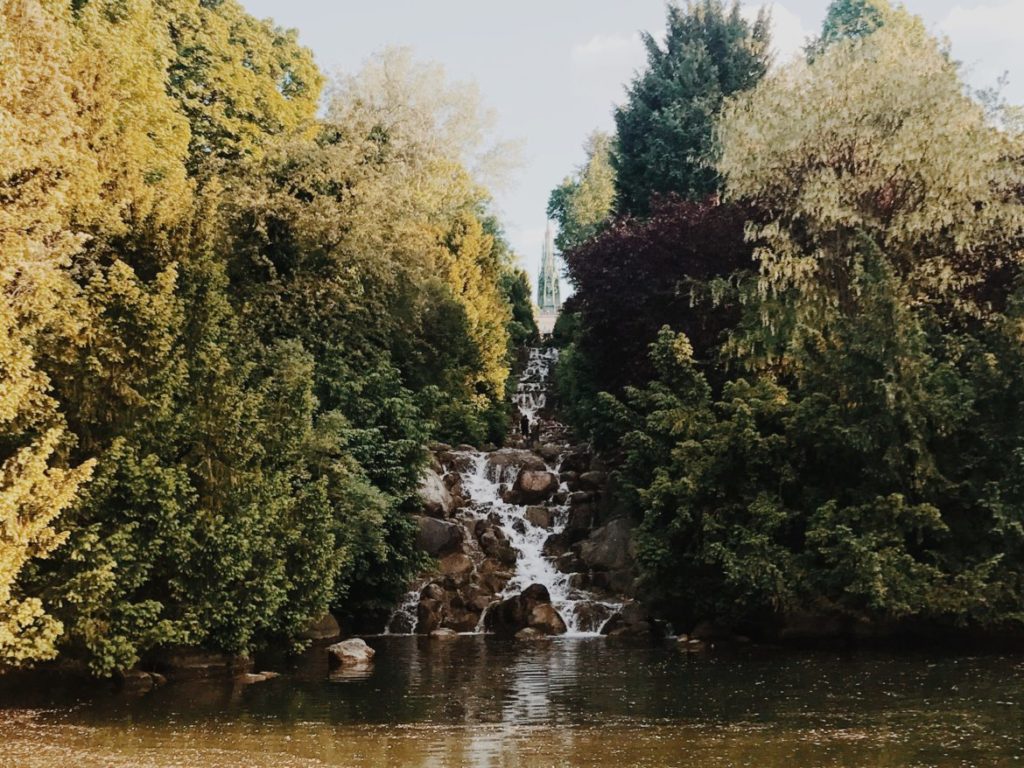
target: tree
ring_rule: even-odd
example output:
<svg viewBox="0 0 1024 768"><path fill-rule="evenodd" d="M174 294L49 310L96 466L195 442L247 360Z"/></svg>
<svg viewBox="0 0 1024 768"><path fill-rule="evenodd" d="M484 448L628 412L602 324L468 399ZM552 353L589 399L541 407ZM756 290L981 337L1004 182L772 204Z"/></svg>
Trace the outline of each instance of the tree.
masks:
<svg viewBox="0 0 1024 768"><path fill-rule="evenodd" d="M565 253L596 234L612 212L615 198L615 173L612 163L613 139L606 134L596 131L588 139L584 146L587 159L574 175L567 178L550 193L547 210L548 217L557 221L559 226L555 241L560 252Z"/></svg>
<svg viewBox="0 0 1024 768"><path fill-rule="evenodd" d="M88 160L83 151L75 97L73 38L67 27L67 10L59 3L6 0L0 4L0 66L4 73L0 89L0 185L4 189L0 215L0 667L54 657L62 628L36 594L26 594L22 573L34 558L47 557L63 540L53 522L74 501L92 466L88 460L71 467L60 460L72 442L42 363L42 347L48 335L55 334L69 340L77 338L83 328L76 314L76 291L67 270L82 241L69 225L70 208L77 194L90 188L83 180Z"/></svg>
<svg viewBox="0 0 1024 768"><path fill-rule="evenodd" d="M791 321L773 318L774 327L792 326L794 330L820 328L823 317L857 301L851 287L865 238L883 253L914 303L949 304L970 315L981 315L1004 306L1014 271L1020 267L1024 214L1019 195L1024 169L1016 160L1015 137L988 124L983 109L965 93L955 65L917 19L903 13L864 39L837 41L811 63L798 62L766 79L758 88L729 102L721 123L722 156L719 165L731 198L742 199L765 212L767 223L757 231L765 246L758 251L764 295L781 296L796 291L784 306L800 314Z"/></svg>
<svg viewBox="0 0 1024 768"><path fill-rule="evenodd" d="M855 39L868 36L884 24L886 20L895 13L888 0L833 0L827 10L820 37L808 48L813 55L819 53L832 43L844 39Z"/></svg>
<svg viewBox="0 0 1024 768"><path fill-rule="evenodd" d="M764 75L770 62L769 18L763 10L752 25L741 16L738 1L727 8L722 0L689 0L684 8L670 3L664 48L649 34L643 35L648 57L647 70L635 78L628 90L626 103L615 110L617 134L613 161L618 213L646 214L653 196L674 193L690 200L702 200L716 192L721 184L713 163L714 119L726 97L753 87Z"/></svg>
<svg viewBox="0 0 1024 768"><path fill-rule="evenodd" d="M168 93L176 100L191 126L190 168L194 171L209 159L233 160L260 155L273 136L295 133L312 134L324 79L309 51L298 43L296 32L275 27L271 21L253 19L236 0L155 0L175 51L166 72Z"/></svg>
<svg viewBox="0 0 1024 768"><path fill-rule="evenodd" d="M620 393L626 385L642 385L654 374L647 351L663 324L684 332L692 339L700 366L717 368L717 349L725 339L725 332L739 320L739 304L735 286L736 275L753 267L753 246L745 242L744 226L750 211L742 207L664 200L645 219L626 217L615 219L598 235L564 254L568 276L575 289L570 308L579 321L574 348L559 367L576 391L563 391L563 399L585 420L582 426L593 427L597 421L586 413L597 405L587 391Z"/></svg>
<svg viewBox="0 0 1024 768"><path fill-rule="evenodd" d="M848 627L919 628L930 623L1001 628L1021 622L1022 438L1020 321L1024 228L1019 137L991 126L959 81L956 67L916 18L897 11L868 36L839 38L818 54L772 75L726 105L720 126L727 197L757 211L749 230L761 274L742 294L742 316L725 349L732 373L718 394L697 366L690 341L665 329L651 352L657 375L650 385L604 404L626 437L625 494L645 511L639 552L652 594L673 605L685 621L712 614L769 633L793 613L830 616Z"/></svg>

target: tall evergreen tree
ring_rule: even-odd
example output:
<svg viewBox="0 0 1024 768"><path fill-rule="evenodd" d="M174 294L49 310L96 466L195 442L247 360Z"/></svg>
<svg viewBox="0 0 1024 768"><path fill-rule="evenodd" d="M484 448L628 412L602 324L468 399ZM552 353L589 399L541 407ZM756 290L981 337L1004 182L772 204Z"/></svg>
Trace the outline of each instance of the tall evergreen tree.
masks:
<svg viewBox="0 0 1024 768"><path fill-rule="evenodd" d="M769 17L763 10L753 24L742 17L738 1L727 7L724 0L689 0L684 7L669 4L664 47L648 32L643 37L647 52L647 69L633 80L625 104L615 110L617 134L613 162L616 174L617 209L619 213L646 214L653 195L677 194L691 200L701 200L717 191L721 183L713 165L714 119L726 97L753 87L764 75L770 62Z"/></svg>

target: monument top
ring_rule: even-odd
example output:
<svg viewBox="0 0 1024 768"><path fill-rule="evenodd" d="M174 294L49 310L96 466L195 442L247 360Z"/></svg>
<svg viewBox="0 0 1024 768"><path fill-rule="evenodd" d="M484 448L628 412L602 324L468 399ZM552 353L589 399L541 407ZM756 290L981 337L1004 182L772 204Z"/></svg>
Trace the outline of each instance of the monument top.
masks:
<svg viewBox="0 0 1024 768"><path fill-rule="evenodd" d="M560 308L560 292L558 272L556 265L552 229L548 220L546 229L540 269L538 273L537 296L537 304L540 312L539 323L541 334L547 334L551 333Z"/></svg>

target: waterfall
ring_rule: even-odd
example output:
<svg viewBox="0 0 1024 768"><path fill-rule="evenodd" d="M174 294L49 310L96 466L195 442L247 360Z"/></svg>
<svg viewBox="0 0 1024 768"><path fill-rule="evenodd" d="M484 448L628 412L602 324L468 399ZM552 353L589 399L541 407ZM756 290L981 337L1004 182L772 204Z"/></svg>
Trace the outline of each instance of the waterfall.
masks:
<svg viewBox="0 0 1024 768"><path fill-rule="evenodd" d="M490 462L492 454L475 450L450 451L459 460L452 462L459 477L461 492L467 504L455 514L471 538L476 522L485 518L498 527L515 553L512 577L495 598L495 602L518 594L531 585L541 583L548 591L552 604L564 621L569 636L598 635L604 623L621 608L622 602L584 590L579 574L562 572L544 550L549 537L558 538L566 529L570 519L570 493L566 483L561 481L557 494L542 504L544 521L531 520L530 506L507 502L505 493L515 482L520 468L516 465ZM544 463L547 470L559 476L567 428L542 414L548 402L551 367L558 360L558 350L553 348L531 348L513 398L521 417L525 415L542 440L558 447L558 455L552 450L545 451ZM419 587L409 592L388 623L387 633L406 635L415 631L421 594ZM521 444L525 441L518 433L518 418L512 442ZM483 632L486 609L481 613L476 632Z"/></svg>
<svg viewBox="0 0 1024 768"><path fill-rule="evenodd" d="M598 634L602 624L621 606L621 602L600 600L586 591L571 587L572 574L560 573L551 559L543 554L544 545L549 536L564 532L568 514L568 505L550 503L543 505L554 513L554 524L551 529L535 525L525 517L528 506L507 503L502 500L501 488L510 482L509 477L489 471L486 454L476 453L471 455L472 465L463 475L463 488L468 492L474 508L497 514L502 530L517 553L514 575L499 597L503 598L515 595L532 584L541 584L547 588L553 605L565 621L569 635L589 635ZM549 465L549 469L556 472L558 467ZM564 482L560 490L566 491Z"/></svg>

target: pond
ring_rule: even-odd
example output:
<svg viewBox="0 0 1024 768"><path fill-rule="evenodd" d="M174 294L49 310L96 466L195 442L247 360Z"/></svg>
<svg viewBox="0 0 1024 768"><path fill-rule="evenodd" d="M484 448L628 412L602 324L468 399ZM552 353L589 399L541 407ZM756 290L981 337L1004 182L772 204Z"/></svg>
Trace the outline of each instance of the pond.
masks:
<svg viewBox="0 0 1024 768"><path fill-rule="evenodd" d="M199 766L206 768L348 766L417 766L422 768L532 766L744 766L797 768L831 766L1017 766L1024 763L1024 657L861 653L810 653L753 648L684 655L673 644L629 645L602 638L566 638L525 644L475 635L445 641L411 637L367 638L378 651L373 669L358 675L330 675L322 646L278 668L282 677L251 685L212 682L174 683L138 697L95 691L4 690L0 695L0 766L7 768Z"/></svg>

